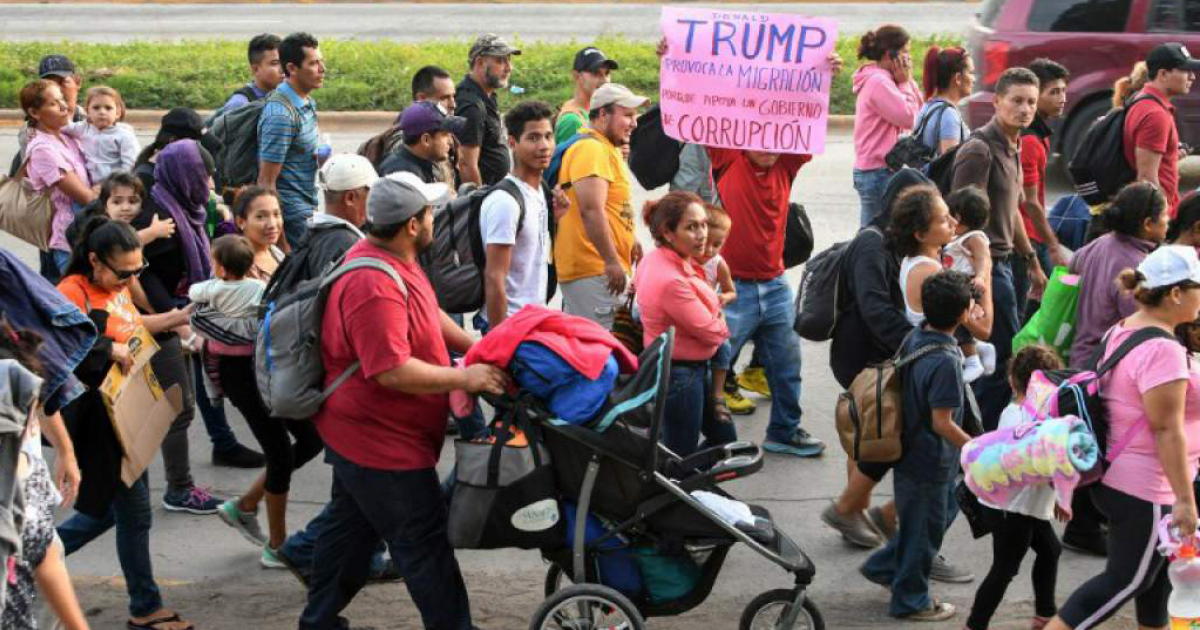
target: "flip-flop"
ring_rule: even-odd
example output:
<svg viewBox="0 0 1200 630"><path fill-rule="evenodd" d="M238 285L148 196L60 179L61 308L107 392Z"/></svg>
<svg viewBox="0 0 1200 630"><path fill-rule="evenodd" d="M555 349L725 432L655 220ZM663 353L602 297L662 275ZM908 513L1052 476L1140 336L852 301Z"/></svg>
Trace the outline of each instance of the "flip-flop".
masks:
<svg viewBox="0 0 1200 630"><path fill-rule="evenodd" d="M128 620L126 626L128 630L160 630L159 626L163 624L181 622L183 621L177 612L168 616L157 618L141 624L133 621L132 619ZM185 630L194 630L195 626L189 622Z"/></svg>

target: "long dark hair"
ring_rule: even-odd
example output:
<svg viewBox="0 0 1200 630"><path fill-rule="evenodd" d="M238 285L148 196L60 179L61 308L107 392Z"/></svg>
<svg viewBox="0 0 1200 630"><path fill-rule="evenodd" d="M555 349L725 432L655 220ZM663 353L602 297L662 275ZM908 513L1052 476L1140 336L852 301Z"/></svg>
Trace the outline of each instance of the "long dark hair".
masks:
<svg viewBox="0 0 1200 630"><path fill-rule="evenodd" d="M43 366L37 353L42 343L42 337L34 332L27 330L18 330L10 323L6 317L0 314L0 359L14 359L28 370L40 376L43 372Z"/></svg>
<svg viewBox="0 0 1200 630"><path fill-rule="evenodd" d="M865 59L876 62L882 60L886 54L901 50L911 40L908 32L901 26L890 24L879 27L873 31L869 31L861 37L857 55L859 59Z"/></svg>
<svg viewBox="0 0 1200 630"><path fill-rule="evenodd" d="M106 216L94 216L88 218L80 230L76 240L72 244L72 254L64 276L80 274L90 279L94 278L94 269L88 254L95 253L100 260L109 261L115 254L139 250L142 246L134 229L128 224L108 219Z"/></svg>
<svg viewBox="0 0 1200 630"><path fill-rule="evenodd" d="M1130 237L1139 238L1146 221L1154 218L1166 210L1166 197L1157 186L1148 182L1134 182L1121 189L1111 203L1106 207L1102 216L1105 228L1109 231L1117 232Z"/></svg>

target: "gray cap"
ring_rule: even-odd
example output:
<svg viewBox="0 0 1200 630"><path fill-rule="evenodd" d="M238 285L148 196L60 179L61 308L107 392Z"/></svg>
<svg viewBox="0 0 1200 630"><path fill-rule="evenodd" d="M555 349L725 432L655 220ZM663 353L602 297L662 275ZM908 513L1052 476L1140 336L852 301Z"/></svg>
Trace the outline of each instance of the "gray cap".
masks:
<svg viewBox="0 0 1200 630"><path fill-rule="evenodd" d="M470 48L468 57L469 65L473 66L477 57L483 56L506 57L512 55L521 55L521 50L511 47L501 36L491 33L481 35L477 38Z"/></svg>
<svg viewBox="0 0 1200 630"><path fill-rule="evenodd" d="M405 222L420 213L422 209L428 206L434 206L435 210L449 199L449 188L445 184L439 183L428 184L420 180L415 174L408 172L397 172L378 179L371 188L367 203L367 218L374 225L393 225Z"/></svg>
<svg viewBox="0 0 1200 630"><path fill-rule="evenodd" d="M615 83L607 83L596 89L592 96L590 104L591 109L595 110L611 104L615 104L622 107L635 108L647 105L649 98L637 95L623 85Z"/></svg>

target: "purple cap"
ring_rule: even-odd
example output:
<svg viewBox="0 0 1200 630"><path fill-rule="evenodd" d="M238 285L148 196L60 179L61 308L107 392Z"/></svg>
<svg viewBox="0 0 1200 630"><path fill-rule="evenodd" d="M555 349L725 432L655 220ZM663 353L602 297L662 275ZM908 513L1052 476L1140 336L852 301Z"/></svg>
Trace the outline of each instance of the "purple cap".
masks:
<svg viewBox="0 0 1200 630"><path fill-rule="evenodd" d="M438 105L427 101L412 104L402 112L400 123L401 129L406 137L418 137L424 134L445 131L460 135L465 128L466 120L462 117L446 115Z"/></svg>

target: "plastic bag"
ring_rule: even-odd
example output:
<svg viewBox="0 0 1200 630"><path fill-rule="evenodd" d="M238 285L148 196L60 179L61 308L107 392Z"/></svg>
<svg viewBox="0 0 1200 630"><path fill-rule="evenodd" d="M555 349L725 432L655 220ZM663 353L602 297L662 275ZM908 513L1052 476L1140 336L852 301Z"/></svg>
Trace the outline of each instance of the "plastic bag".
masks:
<svg viewBox="0 0 1200 630"><path fill-rule="evenodd" d="M1053 348L1066 361L1076 330L1076 320L1081 276L1069 273L1068 268L1059 266L1055 268L1046 288L1039 309L1013 339L1013 353L1030 344L1041 344Z"/></svg>

